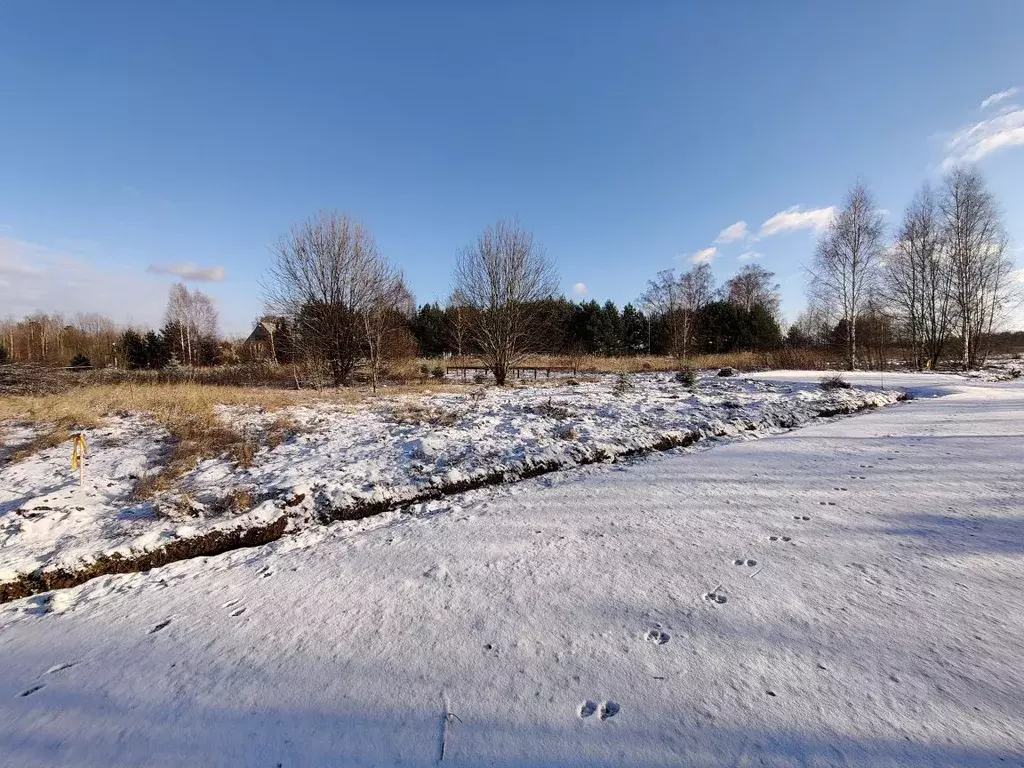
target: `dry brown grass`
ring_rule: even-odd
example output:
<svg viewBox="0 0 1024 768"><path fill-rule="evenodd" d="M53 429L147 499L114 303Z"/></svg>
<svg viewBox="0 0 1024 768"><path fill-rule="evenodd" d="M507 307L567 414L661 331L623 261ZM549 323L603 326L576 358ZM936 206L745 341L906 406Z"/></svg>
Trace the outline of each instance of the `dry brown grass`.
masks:
<svg viewBox="0 0 1024 768"><path fill-rule="evenodd" d="M762 352L752 351L741 351L723 354L693 355L686 360L687 367L702 369L712 369L730 367L741 370L760 369L805 369L818 370L832 368L836 362L834 355L826 350L796 349L782 349ZM610 373L654 371L659 372L679 371L681 362L670 356L621 356L615 357L587 356L575 358L569 356L537 355L528 358L522 365L530 367L573 369L574 363L580 373Z"/></svg>

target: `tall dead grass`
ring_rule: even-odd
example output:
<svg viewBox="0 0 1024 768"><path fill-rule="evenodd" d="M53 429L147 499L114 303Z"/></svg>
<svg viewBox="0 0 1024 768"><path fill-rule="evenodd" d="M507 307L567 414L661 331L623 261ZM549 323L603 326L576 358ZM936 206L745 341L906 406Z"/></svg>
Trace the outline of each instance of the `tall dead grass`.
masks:
<svg viewBox="0 0 1024 768"><path fill-rule="evenodd" d="M139 499L170 487L174 480L203 458L227 454L240 463L249 462L258 446L250 438L222 421L215 412L216 405L251 406L273 411L312 399L314 394L277 389L218 386L189 383L136 385L123 383L79 387L59 394L21 395L0 399L0 420L27 421L38 425L40 430L36 438L10 455L10 461L18 461L40 450L62 444L76 431L101 427L110 414L137 412L149 414L169 432L173 440L171 453L159 472L140 478L135 494ZM349 402L359 399L360 393L350 390L338 390L317 399ZM285 427L272 431L273 439L279 439Z"/></svg>
<svg viewBox="0 0 1024 768"><path fill-rule="evenodd" d="M700 369L709 369L730 367L742 370L765 369L794 369L825 370L835 367L838 361L829 350L784 348L770 351L740 351L720 354L692 355L686 361L687 366ZM586 356L580 357L549 355L533 355L521 364L525 367L554 368L576 370L581 373L610 373L651 371L660 372L676 371L680 369L680 361L671 356Z"/></svg>

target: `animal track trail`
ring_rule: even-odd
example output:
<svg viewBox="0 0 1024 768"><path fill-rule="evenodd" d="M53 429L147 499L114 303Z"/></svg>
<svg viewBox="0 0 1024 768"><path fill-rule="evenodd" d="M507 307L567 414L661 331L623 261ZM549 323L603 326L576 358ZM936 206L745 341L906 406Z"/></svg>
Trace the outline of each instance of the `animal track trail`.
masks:
<svg viewBox="0 0 1024 768"><path fill-rule="evenodd" d="M19 694L19 697L26 697L44 688L46 684L38 684Z"/></svg>
<svg viewBox="0 0 1024 768"><path fill-rule="evenodd" d="M819 505L824 506L836 506L836 502L826 501L819 501ZM794 517L794 519L799 519L796 517Z"/></svg>
<svg viewBox="0 0 1024 768"><path fill-rule="evenodd" d="M834 491L848 491L848 488L844 487L840 487L838 486L833 488Z"/></svg>
<svg viewBox="0 0 1024 768"><path fill-rule="evenodd" d="M645 640L655 645L663 645L669 642L670 638L669 634L663 631L655 629L652 629L645 634Z"/></svg>
<svg viewBox="0 0 1024 768"><path fill-rule="evenodd" d="M793 519L799 521L810 521L812 517L805 515L795 515L794 514Z"/></svg>
<svg viewBox="0 0 1024 768"><path fill-rule="evenodd" d="M601 720L603 721L615 716L620 712L621 707L616 701L605 701L600 705L599 714Z"/></svg>
<svg viewBox="0 0 1024 768"><path fill-rule="evenodd" d="M717 587L716 589L704 594L702 598L704 601L720 605L727 603L728 599L726 595L719 593Z"/></svg>
<svg viewBox="0 0 1024 768"><path fill-rule="evenodd" d="M246 607L242 606L230 612L229 616L233 618L241 615L246 612Z"/></svg>
<svg viewBox="0 0 1024 768"><path fill-rule="evenodd" d="M147 634L153 634L160 631L165 628L173 621L169 618L161 622L160 622L147 631Z"/></svg>
<svg viewBox="0 0 1024 768"><path fill-rule="evenodd" d="M788 536L784 536L770 535L768 538L770 542L775 542L779 541L786 542L791 542L792 538Z"/></svg>
<svg viewBox="0 0 1024 768"><path fill-rule="evenodd" d="M77 665L80 662L64 662L55 665L46 670L43 674L49 675L50 674L55 674L73 667Z"/></svg>
<svg viewBox="0 0 1024 768"><path fill-rule="evenodd" d="M740 566L744 566L753 567L757 565L757 561L752 559L746 559L738 558L733 561L733 565Z"/></svg>

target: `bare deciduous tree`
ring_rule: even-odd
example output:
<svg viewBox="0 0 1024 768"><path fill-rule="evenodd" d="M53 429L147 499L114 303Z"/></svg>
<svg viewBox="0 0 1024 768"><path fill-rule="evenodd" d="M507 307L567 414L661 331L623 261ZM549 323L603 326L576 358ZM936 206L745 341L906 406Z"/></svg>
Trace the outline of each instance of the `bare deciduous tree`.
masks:
<svg viewBox="0 0 1024 768"><path fill-rule="evenodd" d="M464 248L458 255L454 275L454 292L471 311L469 332L478 353L492 372L498 385L504 385L510 369L538 344L542 323L537 308L537 303L552 296L556 292L558 282L553 263L534 239L532 234L517 222L499 221L481 234L475 243Z"/></svg>
<svg viewBox="0 0 1024 768"><path fill-rule="evenodd" d="M177 337L179 360L186 365L197 365L200 357L199 348L201 340L215 339L217 335L218 313L211 297L197 289L190 292L183 283L174 283L170 288L165 316L165 324L172 329Z"/></svg>
<svg viewBox="0 0 1024 768"><path fill-rule="evenodd" d="M915 365L919 368L936 366L947 343L952 325L950 289L952 274L944 246L943 229L934 195L927 184L920 189L907 209L896 235L894 246L886 256L883 268L883 289L886 300L896 311L911 346Z"/></svg>
<svg viewBox="0 0 1024 768"><path fill-rule="evenodd" d="M778 316L780 304L780 284L773 282L776 274L758 265L748 264L724 284L724 295L727 301L748 312L758 305L764 308L774 317Z"/></svg>
<svg viewBox="0 0 1024 768"><path fill-rule="evenodd" d="M957 314L962 347L962 362L965 368L972 369L984 363L988 351L982 345L1009 307L1012 297L1011 273L1014 265L1008 255L1008 241L997 204L986 188L980 173L975 168L956 168L947 177L939 204L951 273L952 302Z"/></svg>
<svg viewBox="0 0 1024 768"><path fill-rule="evenodd" d="M834 310L846 325L846 355L848 368L853 371L857 361L857 346L856 329L857 321L876 280L878 265L884 252L884 226L882 217L868 189L861 183L857 183L849 192L843 207L819 239L812 266L808 269L809 293L827 307Z"/></svg>
<svg viewBox="0 0 1024 768"><path fill-rule="evenodd" d="M415 302L400 273L392 271L387 264L381 263L375 280L371 283L371 294L368 298L366 308L361 312L370 367L372 392L377 392L381 362L388 354L388 340L397 333L407 327L408 320L415 312Z"/></svg>
<svg viewBox="0 0 1024 768"><path fill-rule="evenodd" d="M373 237L362 225L347 215L321 211L309 220L297 225L272 248L274 260L264 283L265 299L274 312L289 319L293 329L295 350L313 366L327 365L336 386L347 384L354 368L371 335L378 339L374 327L369 330L365 319L389 292L388 286L395 277L393 270L379 253Z"/></svg>
<svg viewBox="0 0 1024 768"><path fill-rule="evenodd" d="M682 361L687 359L696 329L696 325L700 310L713 299L715 291L712 273L709 264L700 264L677 277L674 270L662 270L655 279L648 282L648 288L641 300L648 310L665 318L669 334L669 346L672 354Z"/></svg>

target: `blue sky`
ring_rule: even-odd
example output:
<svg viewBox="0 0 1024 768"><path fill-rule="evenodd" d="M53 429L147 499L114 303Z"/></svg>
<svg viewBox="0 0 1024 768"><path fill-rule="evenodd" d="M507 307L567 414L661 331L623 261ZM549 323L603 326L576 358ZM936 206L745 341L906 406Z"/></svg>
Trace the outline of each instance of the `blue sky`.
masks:
<svg viewBox="0 0 1024 768"><path fill-rule="evenodd" d="M713 2L324 3L0 0L0 316L33 310L101 311L119 321L158 322L173 274L151 272L153 265L201 279L189 282L218 298L225 332L243 333L261 309L259 280L269 260L268 243L320 208L346 210L367 224L390 259L402 266L419 301L445 299L455 252L498 217L519 217L556 258L566 295L633 301L656 271L708 257L720 281L740 267L742 254L776 272L784 292L783 310L791 319L804 303L801 265L809 260L818 226L858 176L867 181L894 223L919 184L959 158L976 159L1004 208L1019 266L1024 258L1024 3L1009 0L865 2ZM1018 87L1022 90L981 107L986 97ZM746 236L719 235L742 220Z"/></svg>

